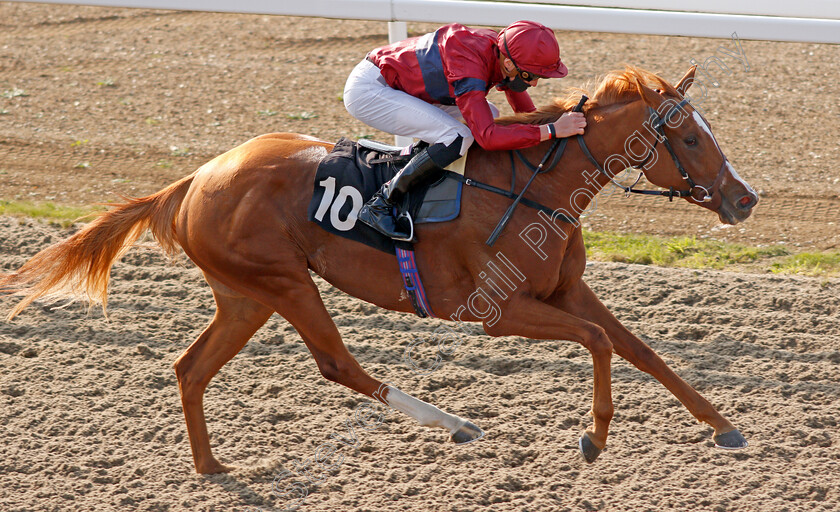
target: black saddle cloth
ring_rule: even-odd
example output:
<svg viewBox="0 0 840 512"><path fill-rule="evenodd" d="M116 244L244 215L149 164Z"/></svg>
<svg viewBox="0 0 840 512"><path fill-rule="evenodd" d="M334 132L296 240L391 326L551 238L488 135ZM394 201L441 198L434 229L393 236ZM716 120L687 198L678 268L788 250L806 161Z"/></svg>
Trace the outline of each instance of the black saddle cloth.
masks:
<svg viewBox="0 0 840 512"><path fill-rule="evenodd" d="M398 242L382 235L373 229L357 221L356 216L362 205L379 190L384 183L392 178L397 170L393 162L375 162L384 159L393 159L393 154L369 149L350 139L342 138L337 142L333 151L322 160L316 172L313 195L308 208L308 218L329 232L360 242L380 250L393 253ZM445 177L432 184L418 187L407 194L403 208L407 208L415 223L442 222L455 219L459 215L462 183Z"/></svg>

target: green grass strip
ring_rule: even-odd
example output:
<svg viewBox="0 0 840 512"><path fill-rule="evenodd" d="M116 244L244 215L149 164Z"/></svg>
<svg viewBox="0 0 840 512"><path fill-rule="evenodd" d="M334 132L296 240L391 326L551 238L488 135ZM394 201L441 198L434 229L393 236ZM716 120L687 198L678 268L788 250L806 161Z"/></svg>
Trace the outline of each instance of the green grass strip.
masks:
<svg viewBox="0 0 840 512"><path fill-rule="evenodd" d="M665 238L647 235L629 234L621 234L609 232L585 232L584 239L588 257L594 260L621 262L672 267L721 269L734 264L746 264L790 254L789 250L780 246L754 247L692 237Z"/></svg>
<svg viewBox="0 0 840 512"><path fill-rule="evenodd" d="M694 237L682 237L666 238L647 235L584 231L584 240L588 258L593 260L700 269L725 269L735 266L756 271L826 277L840 277L840 252L809 252L793 254L790 249L781 246L755 247L706 239L699 240Z"/></svg>
<svg viewBox="0 0 840 512"><path fill-rule="evenodd" d="M90 216L94 213L105 210L105 208L100 206L86 206L82 207L74 206L57 205L51 202L12 201L0 200L0 215L26 216L25 217L42 219L57 223L65 227L71 225L76 221Z"/></svg>
<svg viewBox="0 0 840 512"><path fill-rule="evenodd" d="M810 252L806 252L792 255L781 261L772 264L770 268L770 272L788 274L794 273L812 276L822 276L827 277L840 276L840 253L836 252L826 252L820 253Z"/></svg>

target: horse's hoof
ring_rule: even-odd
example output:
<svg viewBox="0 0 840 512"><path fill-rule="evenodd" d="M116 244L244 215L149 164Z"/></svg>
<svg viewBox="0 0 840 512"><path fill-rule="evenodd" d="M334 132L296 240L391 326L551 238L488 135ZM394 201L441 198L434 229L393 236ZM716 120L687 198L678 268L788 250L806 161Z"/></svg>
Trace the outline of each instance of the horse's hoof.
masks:
<svg viewBox="0 0 840 512"><path fill-rule="evenodd" d="M472 442L482 438L485 434L484 431L475 425L468 421L458 429L458 430L451 434L450 439L457 444L464 444Z"/></svg>
<svg viewBox="0 0 840 512"><path fill-rule="evenodd" d="M590 439L588 433L585 432L579 439L579 448L581 452L587 463L591 463L595 461L603 449L598 448Z"/></svg>
<svg viewBox="0 0 840 512"><path fill-rule="evenodd" d="M213 474L228 473L233 471L238 468L234 466L230 466L222 464L215 460L214 460L209 463L202 466L196 468L196 472L200 474Z"/></svg>
<svg viewBox="0 0 840 512"><path fill-rule="evenodd" d="M737 429L715 436L714 437L715 447L730 450L734 450L746 448L748 445L747 441Z"/></svg>

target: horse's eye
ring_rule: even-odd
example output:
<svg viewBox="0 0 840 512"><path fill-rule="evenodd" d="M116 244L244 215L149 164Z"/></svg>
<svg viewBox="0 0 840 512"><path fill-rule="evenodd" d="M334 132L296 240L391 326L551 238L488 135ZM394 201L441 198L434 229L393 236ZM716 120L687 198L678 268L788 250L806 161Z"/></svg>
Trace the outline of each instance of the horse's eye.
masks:
<svg viewBox="0 0 840 512"><path fill-rule="evenodd" d="M696 145L697 141L696 137L692 136L688 136L688 137L684 139L685 144L689 146L691 146Z"/></svg>

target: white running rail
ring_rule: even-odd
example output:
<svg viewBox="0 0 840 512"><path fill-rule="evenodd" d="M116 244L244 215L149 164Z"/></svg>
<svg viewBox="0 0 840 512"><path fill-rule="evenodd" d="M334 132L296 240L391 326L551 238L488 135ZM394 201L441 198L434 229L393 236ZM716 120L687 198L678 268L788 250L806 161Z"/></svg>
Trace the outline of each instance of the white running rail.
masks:
<svg viewBox="0 0 840 512"><path fill-rule="evenodd" d="M766 0L759 2L744 0L708 0L690 3L698 8L692 9L672 0L640 0L636 1L606 0L566 1L562 5L556 0L345 0L110 0L35 0L47 3L223 12L253 13L334 18L447 23L455 21L475 25L505 26L519 19L532 19L555 29L564 30L708 37L729 39L734 31L742 39L826 43L840 44L840 0Z"/></svg>

